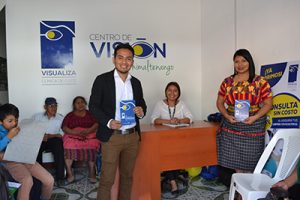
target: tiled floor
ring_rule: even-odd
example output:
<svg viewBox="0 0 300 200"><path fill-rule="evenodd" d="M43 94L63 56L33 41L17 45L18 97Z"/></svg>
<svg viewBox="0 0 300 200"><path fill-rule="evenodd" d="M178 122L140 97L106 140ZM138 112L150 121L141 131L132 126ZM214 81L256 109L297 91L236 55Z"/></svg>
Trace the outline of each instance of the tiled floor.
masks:
<svg viewBox="0 0 300 200"><path fill-rule="evenodd" d="M203 179L198 177L194 177L193 179L189 180L188 189L184 194L182 194L176 198L173 196L165 193L163 199L188 200L223 200L228 199L228 191L226 187L216 181L207 181ZM76 181L72 184L60 187L55 187L53 193L51 200L91 200L96 198L97 192L98 183L92 185L87 179L87 168L76 168L75 173Z"/></svg>

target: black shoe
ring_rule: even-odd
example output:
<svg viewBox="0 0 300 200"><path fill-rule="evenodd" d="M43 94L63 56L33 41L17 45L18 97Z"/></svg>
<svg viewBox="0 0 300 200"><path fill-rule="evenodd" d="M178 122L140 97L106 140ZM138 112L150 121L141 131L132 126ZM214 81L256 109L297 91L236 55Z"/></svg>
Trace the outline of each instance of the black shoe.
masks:
<svg viewBox="0 0 300 200"><path fill-rule="evenodd" d="M178 189L177 190L171 191L171 194L175 196L179 196L180 193Z"/></svg>
<svg viewBox="0 0 300 200"><path fill-rule="evenodd" d="M54 182L54 186L59 187L63 186L62 180L58 180Z"/></svg>
<svg viewBox="0 0 300 200"><path fill-rule="evenodd" d="M73 180L69 182L68 180L64 179L60 180L57 180L55 183L56 188L57 187L61 187L66 186L73 183L75 180Z"/></svg>

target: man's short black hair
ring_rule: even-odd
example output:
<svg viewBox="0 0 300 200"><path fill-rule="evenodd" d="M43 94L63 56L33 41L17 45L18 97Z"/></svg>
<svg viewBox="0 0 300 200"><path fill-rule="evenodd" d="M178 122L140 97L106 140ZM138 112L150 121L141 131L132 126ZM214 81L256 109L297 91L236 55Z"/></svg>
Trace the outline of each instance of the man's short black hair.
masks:
<svg viewBox="0 0 300 200"><path fill-rule="evenodd" d="M19 117L19 110L15 105L7 103L8 104L5 104L1 106L0 107L0 121L2 121L9 115L13 115L17 120Z"/></svg>
<svg viewBox="0 0 300 200"><path fill-rule="evenodd" d="M114 58L116 58L117 52L118 50L123 49L127 49L132 52L133 58L135 54L134 55L134 50L132 46L128 43L119 43L114 50Z"/></svg>

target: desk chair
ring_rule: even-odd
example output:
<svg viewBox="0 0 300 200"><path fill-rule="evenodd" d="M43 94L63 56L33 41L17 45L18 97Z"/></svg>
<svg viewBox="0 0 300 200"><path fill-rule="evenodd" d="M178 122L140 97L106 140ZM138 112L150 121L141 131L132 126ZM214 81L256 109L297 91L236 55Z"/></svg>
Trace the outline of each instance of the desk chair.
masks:
<svg viewBox="0 0 300 200"><path fill-rule="evenodd" d="M234 196L236 191L240 193L243 200L255 200L260 198L264 198L270 190L271 186L277 182L284 179L289 176L297 164L299 158L300 152L300 129L280 129L273 137L265 149L258 162L253 173L236 173L232 175L231 183L230 187L229 200L234 200ZM261 173L273 150L277 143L281 138L283 141L283 149L282 153L275 176L272 178L267 175Z"/></svg>

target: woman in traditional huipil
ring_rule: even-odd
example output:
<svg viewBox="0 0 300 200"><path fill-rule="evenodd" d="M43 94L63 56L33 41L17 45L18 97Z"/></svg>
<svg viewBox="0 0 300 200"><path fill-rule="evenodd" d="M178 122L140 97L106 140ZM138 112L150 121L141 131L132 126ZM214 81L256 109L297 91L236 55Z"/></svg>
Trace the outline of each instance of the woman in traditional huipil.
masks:
<svg viewBox="0 0 300 200"><path fill-rule="evenodd" d="M67 172L67 182L74 182L74 175L71 168L73 161L87 161L89 166L89 180L92 184L96 182L95 165L97 151L100 146L100 141L96 137L96 131L98 127L96 120L92 115L86 108L87 103L84 97L78 96L73 99L73 111L67 114L63 121L62 126L62 130L64 131L63 142L64 146L65 160Z"/></svg>
<svg viewBox="0 0 300 200"><path fill-rule="evenodd" d="M217 101L217 107L223 116L220 128L217 134L218 165L236 170L238 172L248 172L253 171L264 149L264 140L266 121L266 115L272 107L272 95L270 86L264 77L255 74L255 66L251 55L247 49L240 49L235 52L233 59L234 63L234 74L224 79L219 89ZM250 105L248 117L242 121L238 121L234 114L235 104L236 100L249 100Z"/></svg>

